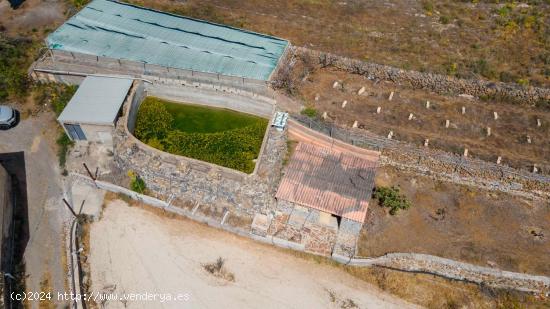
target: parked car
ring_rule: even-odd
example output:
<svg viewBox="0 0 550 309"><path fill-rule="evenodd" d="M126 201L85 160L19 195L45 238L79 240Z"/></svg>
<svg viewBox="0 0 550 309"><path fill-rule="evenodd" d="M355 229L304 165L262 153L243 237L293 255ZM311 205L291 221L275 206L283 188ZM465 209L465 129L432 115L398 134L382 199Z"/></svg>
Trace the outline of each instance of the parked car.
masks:
<svg viewBox="0 0 550 309"><path fill-rule="evenodd" d="M16 126L19 121L19 112L16 110L8 106L2 105L0 105L0 130L6 130Z"/></svg>

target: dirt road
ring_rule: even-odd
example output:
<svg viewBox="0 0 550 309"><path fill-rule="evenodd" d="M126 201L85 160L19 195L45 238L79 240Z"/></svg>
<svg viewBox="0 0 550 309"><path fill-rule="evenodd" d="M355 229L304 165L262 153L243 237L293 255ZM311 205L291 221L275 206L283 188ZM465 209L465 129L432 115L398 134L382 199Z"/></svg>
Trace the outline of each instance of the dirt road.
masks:
<svg viewBox="0 0 550 309"><path fill-rule="evenodd" d="M7 131L0 131L0 153L7 152L24 151L27 179L29 239L24 254L27 275L26 286L27 291L40 291L45 288L55 291L65 291L66 272L61 258L64 254L64 237L62 233L62 220L68 216L67 211L61 203L62 194L60 176L56 154L52 142L57 132L53 120L53 114L48 112L35 117L24 120L16 127ZM38 303L32 305L37 307Z"/></svg>
<svg viewBox="0 0 550 309"><path fill-rule="evenodd" d="M184 302L126 302L127 308L347 308L382 308L404 308L412 306L381 291L370 285L334 268L298 258L272 247L216 230L188 220L166 218L137 207L130 207L124 202L116 200L106 206L101 221L91 224L91 254L90 259L92 288L94 292L105 291L111 288L120 296L124 293L181 293L189 296L189 300ZM215 277L203 269L203 264L215 261L219 257L225 258L227 270L235 275L235 282L229 282ZM123 308L124 304L120 301L108 301L105 308Z"/></svg>

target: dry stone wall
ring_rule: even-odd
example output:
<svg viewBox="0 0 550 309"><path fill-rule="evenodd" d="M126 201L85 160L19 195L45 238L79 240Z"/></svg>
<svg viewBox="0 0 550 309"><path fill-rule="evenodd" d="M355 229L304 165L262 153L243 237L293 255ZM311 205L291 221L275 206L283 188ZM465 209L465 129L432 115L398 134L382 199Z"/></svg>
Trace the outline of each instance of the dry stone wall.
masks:
<svg viewBox="0 0 550 309"><path fill-rule="evenodd" d="M274 167L281 164L286 144L285 134L272 128L268 128L264 148L257 163L261 173L246 174L241 172L190 158L174 155L160 151L149 146L136 139L130 132L128 128L133 128L133 119L145 92L145 87L141 83L132 89L132 99L127 101L124 107L124 115L118 120L113 138L114 146L114 160L118 168L125 172L131 170L138 174L145 182L152 195L167 200L171 199L190 200L199 204L251 215L257 212L267 213L274 200L272 193L280 170Z"/></svg>
<svg viewBox="0 0 550 309"><path fill-rule="evenodd" d="M300 115L293 115L292 118L303 125L338 140L361 147L382 151L379 164L394 166L400 169L412 171L443 180L479 187L484 189L495 190L533 198L533 197L550 199L550 176L532 173L527 171L517 170L503 165L499 165L473 158L461 156L433 149L420 148L405 142L385 138L364 130L344 128Z"/></svg>
<svg viewBox="0 0 550 309"><path fill-rule="evenodd" d="M545 276L540 276L504 271L460 262L431 255L410 253L391 253L380 257L375 258L357 259L350 259L349 257L334 255L333 259L350 265L359 266L365 266L376 265L396 269L412 272L430 273L452 279L472 282L489 286L494 288L511 289L527 292L550 294L550 278Z"/></svg>
<svg viewBox="0 0 550 309"><path fill-rule="evenodd" d="M446 95L454 95L465 94L480 97L492 98L509 101L522 104L546 106L550 107L550 89L533 87L522 87L518 85L498 82L492 82L484 80L471 80L461 79L449 76L399 69L394 67L361 61L323 52L308 49L301 47L294 47L294 53L298 56L312 57L320 62L320 64L326 66L333 66L355 74L363 75L370 79L385 80L400 84L407 85L415 89L423 89Z"/></svg>

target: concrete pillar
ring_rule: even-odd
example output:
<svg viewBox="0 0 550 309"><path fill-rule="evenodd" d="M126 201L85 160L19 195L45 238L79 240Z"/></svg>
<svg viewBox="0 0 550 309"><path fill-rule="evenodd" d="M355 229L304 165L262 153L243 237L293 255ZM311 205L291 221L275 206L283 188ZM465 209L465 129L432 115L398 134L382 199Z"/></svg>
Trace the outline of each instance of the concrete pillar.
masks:
<svg viewBox="0 0 550 309"><path fill-rule="evenodd" d="M320 97L319 93L318 95L317 93L315 96L315 101L318 101Z"/></svg>
<svg viewBox="0 0 550 309"><path fill-rule="evenodd" d="M347 104L347 100L344 100L342 103L342 108L346 108L345 107Z"/></svg>
<svg viewBox="0 0 550 309"><path fill-rule="evenodd" d="M413 113L410 113L408 119L409 121L413 119L414 117Z"/></svg>
<svg viewBox="0 0 550 309"><path fill-rule="evenodd" d="M494 120L497 120L498 118L499 117L497 112L495 112L493 113L494 117Z"/></svg>
<svg viewBox="0 0 550 309"><path fill-rule="evenodd" d="M424 143L424 147L428 147L429 143L429 139L425 139Z"/></svg>
<svg viewBox="0 0 550 309"><path fill-rule="evenodd" d="M450 124L450 120L447 119L445 123L445 128L449 128Z"/></svg>
<svg viewBox="0 0 550 309"><path fill-rule="evenodd" d="M466 157L468 156L468 150L466 147L464 150L463 156Z"/></svg>
<svg viewBox="0 0 550 309"><path fill-rule="evenodd" d="M531 144L532 141L530 136L528 134L526 138L528 144Z"/></svg>
<svg viewBox="0 0 550 309"><path fill-rule="evenodd" d="M381 108L382 107L378 106L376 112L378 114L382 113L381 112Z"/></svg>
<svg viewBox="0 0 550 309"><path fill-rule="evenodd" d="M354 128L358 128L358 121L354 121L352 128L353 127Z"/></svg>
<svg viewBox="0 0 550 309"><path fill-rule="evenodd" d="M487 136L491 136L491 127L487 127L486 130Z"/></svg>
<svg viewBox="0 0 550 309"><path fill-rule="evenodd" d="M326 120L328 116L326 110L324 113L323 111L322 118Z"/></svg>
<svg viewBox="0 0 550 309"><path fill-rule="evenodd" d="M359 95L363 94L365 91L366 90L364 86L362 87L361 87L357 93Z"/></svg>
<svg viewBox="0 0 550 309"><path fill-rule="evenodd" d="M462 106L461 113L464 115L466 111L466 110L465 106Z"/></svg>
<svg viewBox="0 0 550 309"><path fill-rule="evenodd" d="M391 101L392 101L394 94L394 92L392 91L389 96L388 100Z"/></svg>
<svg viewBox="0 0 550 309"><path fill-rule="evenodd" d="M337 88L339 84L338 81L336 81L334 82L332 87L335 88Z"/></svg>
<svg viewBox="0 0 550 309"><path fill-rule="evenodd" d="M542 123L541 119L537 119L537 127L541 127L542 125Z"/></svg>
<svg viewBox="0 0 550 309"><path fill-rule="evenodd" d="M500 156L498 156L496 163L498 165L500 165L502 160L502 157Z"/></svg>
<svg viewBox="0 0 550 309"><path fill-rule="evenodd" d="M430 107L430 101L426 101L426 108L429 109Z"/></svg>
<svg viewBox="0 0 550 309"><path fill-rule="evenodd" d="M393 131L390 131L387 137L388 139L392 139L392 138L394 134L393 135Z"/></svg>

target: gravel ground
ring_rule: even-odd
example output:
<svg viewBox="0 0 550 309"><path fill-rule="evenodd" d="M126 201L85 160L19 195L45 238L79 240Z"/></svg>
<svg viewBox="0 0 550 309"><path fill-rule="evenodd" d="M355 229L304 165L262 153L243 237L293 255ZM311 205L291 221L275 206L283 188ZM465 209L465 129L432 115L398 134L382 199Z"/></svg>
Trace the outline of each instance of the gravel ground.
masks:
<svg viewBox="0 0 550 309"><path fill-rule="evenodd" d="M105 302L105 308L236 308L405 308L414 306L387 294L370 285L334 268L292 256L272 247L207 227L191 221L161 217L152 212L136 207L130 207L120 199L109 203L105 209L101 220L92 224L90 234L91 255L89 259L91 268L92 292L130 293L157 293L186 294L189 300L182 302L129 301L124 304L121 300ZM225 259L225 269L234 275L234 281L228 281L214 276L203 269L203 264L215 261L219 256Z"/></svg>

